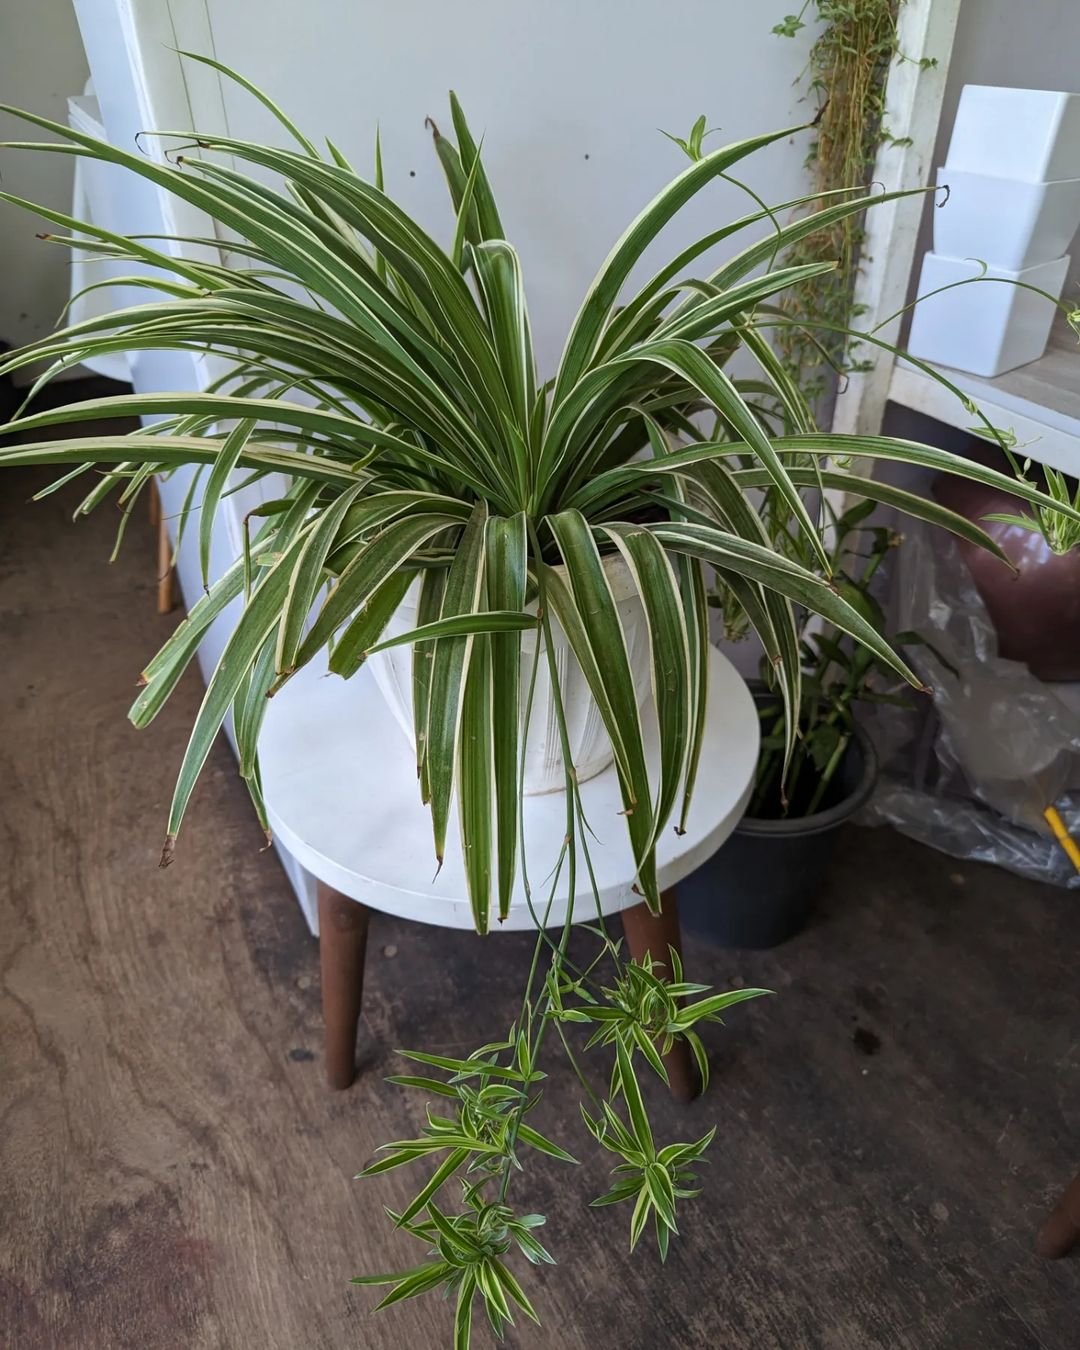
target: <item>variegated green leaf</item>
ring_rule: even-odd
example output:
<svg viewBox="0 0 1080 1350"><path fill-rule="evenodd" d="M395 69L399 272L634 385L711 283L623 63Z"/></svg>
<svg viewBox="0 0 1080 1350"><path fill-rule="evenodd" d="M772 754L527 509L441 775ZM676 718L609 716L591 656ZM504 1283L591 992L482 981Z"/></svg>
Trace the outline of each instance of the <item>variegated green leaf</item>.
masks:
<svg viewBox="0 0 1080 1350"><path fill-rule="evenodd" d="M653 813L653 846L671 815L685 777L692 710L690 700L692 689L689 645L678 578L661 544L652 533L640 527L614 524L599 527L617 547L628 568L643 605L648 633L652 689L658 718L660 752L659 781Z"/></svg>
<svg viewBox="0 0 1080 1350"><path fill-rule="evenodd" d="M814 613L820 614L868 648L884 663L917 688L922 688L921 682L876 629L835 590L813 573L767 548L714 528L692 523L650 526L666 547L738 573L779 592Z"/></svg>
<svg viewBox="0 0 1080 1350"><path fill-rule="evenodd" d="M254 593L229 640L209 683L190 736L171 804L166 845L162 857L162 866L171 861L173 846L198 776L239 687L278 623L291 576L292 568L305 540L301 533L270 569Z"/></svg>
<svg viewBox="0 0 1080 1350"><path fill-rule="evenodd" d="M563 512L545 520L558 545L566 571L566 589L550 586L554 610L588 679L616 753L626 817L638 872L638 884L651 907L658 910L660 902L656 881L654 846L655 834L651 795L638 702L624 634L608 576L587 522L578 512Z"/></svg>
<svg viewBox="0 0 1080 1350"><path fill-rule="evenodd" d="M437 862L442 865L459 739L462 733L462 710L470 655L475 640L467 635L437 639L434 648L429 699L428 738L425 750L430 784L432 821ZM476 612L482 603L484 572L484 539L487 517L486 505L479 502L464 530L448 573L442 599L441 618ZM473 894L471 898L476 916L486 915L490 896Z"/></svg>
<svg viewBox="0 0 1080 1350"><path fill-rule="evenodd" d="M445 638L494 634L519 633L527 629L535 629L537 625L536 617L522 612L505 610L482 610L473 613L441 618L381 641L367 649L367 655L399 646Z"/></svg>
<svg viewBox="0 0 1080 1350"><path fill-rule="evenodd" d="M625 231L600 270L573 325L561 362L553 397L556 406L582 375L595 351L605 323L630 272L640 256L663 228L702 187L754 151L774 141L791 135L799 128L791 128L739 142L713 152L690 165L649 203Z"/></svg>
<svg viewBox="0 0 1080 1350"><path fill-rule="evenodd" d="M220 452L208 475L200 510L199 527L199 557L204 588L208 589L212 532L216 518L218 506L233 471L236 467L255 427L254 420L243 420L224 438Z"/></svg>
<svg viewBox="0 0 1080 1350"><path fill-rule="evenodd" d="M417 762L417 774L422 802L426 805L431 799L429 764L427 753L431 679L434 643L430 641L416 643L413 650L412 679L414 734ZM447 573L442 569L429 569L422 574L417 610L417 620L422 627L436 620L441 612Z"/></svg>
<svg viewBox="0 0 1080 1350"><path fill-rule="evenodd" d="M496 828L498 911L500 920L507 918L516 874L519 807L519 773L521 706L521 635L511 630L490 639L492 670L492 718ZM519 514L509 518L495 517L488 521L486 541L486 570L489 604L508 613L525 610L528 545L526 516Z"/></svg>
<svg viewBox="0 0 1080 1350"><path fill-rule="evenodd" d="M474 923L478 933L487 934L490 923L494 837L494 767L492 677L490 638L468 632L454 637L442 636L436 646L436 666L432 678L439 678L439 644L464 640L471 643L465 672L456 750L456 774L461 845ZM439 790L438 757L432 760L434 786ZM454 579L448 576L448 591ZM478 616L468 615L473 623Z"/></svg>
<svg viewBox="0 0 1080 1350"><path fill-rule="evenodd" d="M331 671L348 679L359 670L365 659L377 642L414 581L414 575L407 571L401 571L390 575L371 593L350 622L334 643L328 664Z"/></svg>
<svg viewBox="0 0 1080 1350"><path fill-rule="evenodd" d="M295 667L301 642L317 593L327 580L326 563L337 539L345 516L362 489L360 483L342 493L318 515L296 560L284 604L284 610L278 630L275 654L275 665L279 674L291 672Z"/></svg>
<svg viewBox="0 0 1080 1350"><path fill-rule="evenodd" d="M342 571L297 652L296 665L303 665L324 645L339 628L367 603L379 586L406 565L424 544L458 522L451 516L426 513L393 521L362 549Z"/></svg>

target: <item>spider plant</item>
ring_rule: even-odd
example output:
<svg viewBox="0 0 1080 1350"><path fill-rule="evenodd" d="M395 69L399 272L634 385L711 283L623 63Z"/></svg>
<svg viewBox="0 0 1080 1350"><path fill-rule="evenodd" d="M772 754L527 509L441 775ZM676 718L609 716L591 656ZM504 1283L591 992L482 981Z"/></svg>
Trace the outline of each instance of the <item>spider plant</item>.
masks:
<svg viewBox="0 0 1080 1350"><path fill-rule="evenodd" d="M540 628L566 744L550 635L557 621L585 675L612 743L641 895L659 907L654 847L662 830L685 820L697 768L707 696L707 564L723 578L761 639L786 707L785 759L794 751L801 687L797 612L818 614L908 681L912 672L834 581L815 503L826 490L886 502L998 552L982 529L938 505L837 465L880 458L962 473L1079 520L1080 512L1001 474L912 441L823 434L768 343L771 330L787 322L768 302L833 265L776 266L788 246L865 209L865 198L844 193L781 227L777 217L804 203L753 207L682 250L633 293L625 285L642 254L690 199L795 127L702 153L701 137L687 143L692 158L619 237L585 296L552 378L536 370L519 256L508 241L474 136L451 95L452 137L433 132L455 213L451 245L442 248L386 194L379 153L369 180L329 141L323 152L265 95L217 62L196 56L245 87L273 113L295 149L198 132L177 132L184 148L163 158L126 151L35 115L9 110L54 138L8 146L117 164L206 213L220 228L238 268L219 263L221 240L128 238L2 193L61 228L50 239L137 265L124 284L150 291L147 301L62 330L0 361L0 374L43 361L42 383L90 355L150 348L217 354L230 366L205 392L137 392L19 416L5 428L22 439L0 450L0 464L53 464L90 483L85 509L115 497L126 517L153 476L190 464L204 474L198 544L206 573L213 516L236 476L284 475L285 490L255 513L245 554L207 590L146 669L130 718L142 728L162 709L215 616L241 595L244 610L207 687L178 776L163 859L168 862L197 778L223 721L232 714L242 772L265 824L256 747L267 696L325 649L331 670L347 678L360 668L410 584L419 578L421 625L401 639L425 644L413 681L420 792L430 805L436 858L442 858L455 795L477 929L507 910L518 869L521 632ZM662 1051L685 1039L705 1076L708 1062L695 1028L758 989L712 995L684 979L678 961L629 963L599 926L602 953L617 963L613 984L566 957L570 917L558 941L541 933L521 1009L508 1035L461 1059L413 1055L438 1074L396 1080L445 1104L415 1138L392 1143L367 1172L439 1160L411 1203L393 1219L429 1249L425 1263L392 1276L387 1304L437 1288L456 1296L455 1344L467 1345L477 1301L498 1331L530 1300L504 1259L513 1249L535 1263L550 1259L533 1235L540 1216L516 1217L506 1198L523 1149L570 1157L524 1120L539 1095L541 1043L553 1026L571 1054L563 1024L595 1023L593 1042L615 1050L615 1068L585 1119L595 1139L622 1159L614 1188L598 1202L632 1204L631 1244L651 1225L665 1255L679 1202L693 1192L691 1170L711 1138L662 1146L655 1141L635 1075L641 1061L664 1077ZM651 780L629 661L603 555L623 558L644 606L661 748ZM160 419L130 434L35 440L37 430L122 416ZM589 861L572 764L567 765L567 840L555 877ZM786 509L816 566L776 549L762 521L761 497ZM737 350L757 366L754 378L735 380L727 369ZM771 397L783 412L777 428L758 409ZM730 256L705 266L706 254L720 244ZM442 1197L460 1185L459 1214Z"/></svg>
<svg viewBox="0 0 1080 1350"><path fill-rule="evenodd" d="M1080 545L1080 523L1058 510L1038 506L1033 515L1003 512L987 514L984 519L1013 525L1041 535L1052 552L1057 555L1067 554ZM1080 484L1072 483L1064 474L1050 466L1044 466L1042 472L1045 477L1047 492L1058 506L1069 506L1080 510Z"/></svg>

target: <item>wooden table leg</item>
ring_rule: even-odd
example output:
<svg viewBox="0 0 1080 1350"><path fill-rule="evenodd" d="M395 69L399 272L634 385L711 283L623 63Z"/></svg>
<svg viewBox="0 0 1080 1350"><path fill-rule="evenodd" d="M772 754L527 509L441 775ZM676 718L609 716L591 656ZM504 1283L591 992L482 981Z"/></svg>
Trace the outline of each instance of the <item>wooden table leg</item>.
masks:
<svg viewBox="0 0 1080 1350"><path fill-rule="evenodd" d="M669 946L681 955L681 936L675 891L670 890L662 894L662 909L659 915L652 914L645 902L622 912L622 920L628 948L632 957L640 962L646 953L651 955L655 963L664 965L670 975ZM694 1099L700 1092L699 1076L686 1040L678 1040L664 1060L672 1095L677 1101L685 1103Z"/></svg>
<svg viewBox="0 0 1080 1350"><path fill-rule="evenodd" d="M325 1029L325 1061L328 1084L332 1089L341 1090L350 1087L355 1077L355 1054L358 1025L361 1010L364 964L369 922L369 909L320 882L317 887L319 923L322 1001Z"/></svg>
<svg viewBox="0 0 1080 1350"><path fill-rule="evenodd" d="M1068 1255L1080 1242L1080 1175L1076 1176L1065 1190L1058 1204L1048 1217L1037 1238L1036 1249L1039 1255L1048 1258L1059 1258Z"/></svg>
<svg viewBox="0 0 1080 1350"><path fill-rule="evenodd" d="M174 570L172 562L172 547L162 509L160 495L156 482L151 481L149 488L149 504L151 524L157 531L157 612L162 615L171 612L175 605L174 582Z"/></svg>

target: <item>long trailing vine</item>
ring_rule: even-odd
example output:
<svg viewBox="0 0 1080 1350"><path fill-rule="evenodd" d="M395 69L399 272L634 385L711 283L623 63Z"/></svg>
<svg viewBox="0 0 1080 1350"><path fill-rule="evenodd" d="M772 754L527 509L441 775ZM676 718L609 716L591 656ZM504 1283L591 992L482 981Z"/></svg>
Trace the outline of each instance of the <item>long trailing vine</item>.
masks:
<svg viewBox="0 0 1080 1350"><path fill-rule="evenodd" d="M821 25L800 78L808 96L818 100L821 110L805 162L814 188L825 200L826 194L845 189L863 189L869 184L879 148L886 143L901 146L905 140L892 135L885 123L885 88L889 67L898 50L897 13L901 0L805 0L798 14L789 15L771 31L789 39L806 26L806 14L812 7ZM775 340L781 359L813 404L828 398L835 375L865 368L865 362L856 357L844 332L861 310L852 300L864 237L864 213L850 215L794 244L784 257L789 266L837 260L839 266L783 299L781 306L791 318L832 325L837 329L791 327L778 330ZM807 210L818 210L823 200L817 200Z"/></svg>

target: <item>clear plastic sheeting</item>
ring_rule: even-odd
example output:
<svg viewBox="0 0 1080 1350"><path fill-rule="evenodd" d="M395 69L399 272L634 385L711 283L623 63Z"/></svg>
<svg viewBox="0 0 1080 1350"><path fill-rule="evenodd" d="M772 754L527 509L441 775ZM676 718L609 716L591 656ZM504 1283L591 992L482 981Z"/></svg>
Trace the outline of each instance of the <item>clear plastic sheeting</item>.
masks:
<svg viewBox="0 0 1080 1350"><path fill-rule="evenodd" d="M866 725L879 750L883 770L877 791L860 819L867 824L889 823L906 834L955 857L993 863L1023 876L1080 889L1080 878L1043 818L1044 809L1055 804L1072 837L1080 839L1080 793L1068 790L1080 782L1080 719L1053 686L1038 681L1023 664L998 658L995 631L953 538L912 522L906 525L904 543L896 552L891 611L895 631L915 631L929 644L908 646L904 656L932 690L931 698L913 692L907 709L875 704Z"/></svg>

